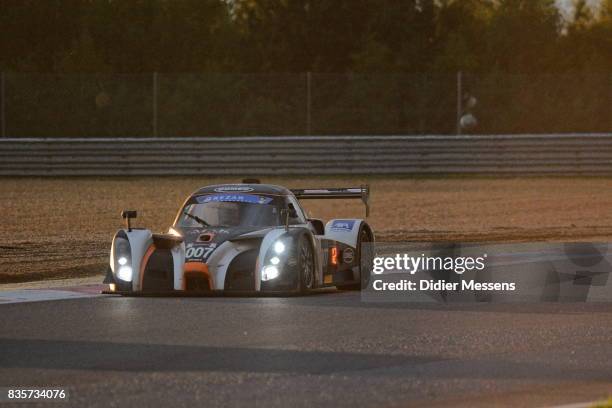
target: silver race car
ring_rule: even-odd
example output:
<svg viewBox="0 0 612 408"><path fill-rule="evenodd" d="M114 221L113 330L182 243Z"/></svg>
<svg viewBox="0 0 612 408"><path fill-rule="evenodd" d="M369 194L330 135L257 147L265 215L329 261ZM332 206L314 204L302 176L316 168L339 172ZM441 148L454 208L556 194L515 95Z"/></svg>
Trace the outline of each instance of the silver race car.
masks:
<svg viewBox="0 0 612 408"><path fill-rule="evenodd" d="M333 219L324 224L321 220L308 218L299 201L306 199L361 199L366 207L366 218L369 212L369 186L356 188L288 189L277 185L260 184L254 179L245 183L208 186L197 190L187 198L167 234L156 234L147 229L133 228L130 220L136 217L136 211L125 211L121 214L126 221L126 228L119 230L114 236L110 253L110 263L104 283L109 285L109 292L125 294L144 293L192 294L216 292L292 292L303 293L315 288L330 286L349 289L359 289L368 278L368 266L371 262L370 245L362 245L374 242L374 232L364 219Z"/></svg>

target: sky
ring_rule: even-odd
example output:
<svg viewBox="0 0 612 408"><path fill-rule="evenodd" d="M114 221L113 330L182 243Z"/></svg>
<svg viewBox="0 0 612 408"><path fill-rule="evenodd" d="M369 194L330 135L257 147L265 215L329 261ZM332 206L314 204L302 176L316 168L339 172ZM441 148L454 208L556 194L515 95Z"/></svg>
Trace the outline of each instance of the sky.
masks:
<svg viewBox="0 0 612 408"><path fill-rule="evenodd" d="M571 16L571 15L573 8L572 3L573 5L574 0L556 0L556 2L566 16ZM592 6L595 7L599 4L600 4L601 0L587 0L587 3Z"/></svg>

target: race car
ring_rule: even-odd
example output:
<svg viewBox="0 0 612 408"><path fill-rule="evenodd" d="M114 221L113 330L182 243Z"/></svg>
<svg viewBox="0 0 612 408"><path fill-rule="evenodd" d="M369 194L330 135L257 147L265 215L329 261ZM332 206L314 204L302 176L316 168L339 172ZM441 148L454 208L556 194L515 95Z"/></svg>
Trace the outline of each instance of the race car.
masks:
<svg viewBox="0 0 612 408"><path fill-rule="evenodd" d="M303 199L361 199L366 208L366 219L369 213L369 187L347 188L291 189L280 186L260 183L256 180L244 180L239 184L213 185L201 188L190 195L179 210L174 222L166 234L152 233L149 229L133 228L130 221L137 216L136 211L122 211L127 226L115 234L112 243L109 266L104 282L110 286L108 292L121 294L156 293L185 294L239 292L264 293L285 292L304 293L316 288L334 286L344 289L360 289L363 282L367 281L372 255L371 247L375 237L371 226L363 219L333 219L324 224L322 220L309 218L299 202Z"/></svg>

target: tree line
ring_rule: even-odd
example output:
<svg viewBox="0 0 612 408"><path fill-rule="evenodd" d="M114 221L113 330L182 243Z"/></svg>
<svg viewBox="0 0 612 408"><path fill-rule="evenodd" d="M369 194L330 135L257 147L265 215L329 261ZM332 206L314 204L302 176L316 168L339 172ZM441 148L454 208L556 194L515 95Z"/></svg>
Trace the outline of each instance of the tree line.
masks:
<svg viewBox="0 0 612 408"><path fill-rule="evenodd" d="M604 0L596 7L585 0L575 0L571 8L563 9L557 7L554 0L224 0L4 0L0 5L0 69L4 71L32 72L116 72L120 73L163 72L451 72L459 70L481 72L497 70L514 73L545 73L612 70L612 0Z"/></svg>
<svg viewBox="0 0 612 408"><path fill-rule="evenodd" d="M612 0L574 0L570 7L561 8L552 0L73 0L5 0L0 3L0 71L17 75L13 84L8 77L7 112L16 134L33 133L31 114L44 100L62 96L83 109L82 94L90 105L88 110L71 131L57 129L57 133L104 135L127 131L104 124L113 120L112 109L119 109L118 97L140 105L144 122L135 133L149 133L150 79L142 79L142 86L113 84L104 79L119 75L162 73L171 85L158 97L182 107L165 111L167 123L194 122L190 129L169 126L167 134L199 134L302 133L306 131L304 107L307 92L312 92L314 133L372 132L377 133L446 133L454 131L455 72L466 72L465 89L478 98L479 132L568 131L611 129L609 108L612 66ZM91 90L80 85L59 90L45 85L46 77L35 82L16 74L85 75ZM306 91L302 72L318 74L313 90ZM254 125L264 120L282 123L267 130ZM229 113L240 98L243 108L232 117ZM262 87L252 75L264 75L267 86ZM527 118L529 104L541 108ZM49 119L56 113L51 106L46 114ZM210 76L196 81L193 74ZM40 129L47 128L41 115Z"/></svg>

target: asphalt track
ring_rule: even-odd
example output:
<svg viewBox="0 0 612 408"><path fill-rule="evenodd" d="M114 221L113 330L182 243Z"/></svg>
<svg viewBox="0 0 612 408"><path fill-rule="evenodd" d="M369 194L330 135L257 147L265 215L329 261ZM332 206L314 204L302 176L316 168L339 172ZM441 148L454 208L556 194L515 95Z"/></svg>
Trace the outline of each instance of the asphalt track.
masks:
<svg viewBox="0 0 612 408"><path fill-rule="evenodd" d="M594 400L612 394L612 303L475 304L362 303L359 293L330 291L302 297L234 298L129 298L94 295L91 289L80 290L84 297L68 299L0 304L0 387L61 387L69 390L69 400L57 406L231 406L260 407L453 406L549 406Z"/></svg>

